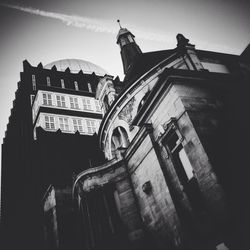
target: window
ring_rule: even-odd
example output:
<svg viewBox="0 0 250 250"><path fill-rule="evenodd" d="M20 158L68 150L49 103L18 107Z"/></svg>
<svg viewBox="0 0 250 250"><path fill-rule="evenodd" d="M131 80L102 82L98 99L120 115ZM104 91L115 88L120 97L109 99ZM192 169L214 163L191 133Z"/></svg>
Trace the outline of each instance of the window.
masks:
<svg viewBox="0 0 250 250"><path fill-rule="evenodd" d="M46 129L50 129L54 130L55 128L55 120L53 116L45 116L45 127Z"/></svg>
<svg viewBox="0 0 250 250"><path fill-rule="evenodd" d="M59 117L59 126L62 131L69 131L69 125L68 118Z"/></svg>
<svg viewBox="0 0 250 250"><path fill-rule="evenodd" d="M121 46L122 46L126 45L126 41L125 38L121 38Z"/></svg>
<svg viewBox="0 0 250 250"><path fill-rule="evenodd" d="M169 150L172 156L175 169L181 183L184 187L188 182L188 181L194 177L193 170L193 169L187 155L186 154L181 142L182 142L182 137L181 135L174 125L172 129L171 127L163 141L163 145Z"/></svg>
<svg viewBox="0 0 250 250"><path fill-rule="evenodd" d="M90 83L88 83L88 88L89 92L93 93L92 92L92 88Z"/></svg>
<svg viewBox="0 0 250 250"><path fill-rule="evenodd" d="M32 88L34 92L36 89L36 80L35 75L32 74Z"/></svg>
<svg viewBox="0 0 250 250"><path fill-rule="evenodd" d="M35 95L30 95L31 105L33 104L35 97Z"/></svg>
<svg viewBox="0 0 250 250"><path fill-rule="evenodd" d="M100 104L98 100L95 100L95 107L97 112L101 112Z"/></svg>
<svg viewBox="0 0 250 250"><path fill-rule="evenodd" d="M78 84L75 80L74 82L75 90L79 91L77 90L79 90Z"/></svg>
<svg viewBox="0 0 250 250"><path fill-rule="evenodd" d="M65 108L66 107L65 98L66 97L62 96L57 95L56 98L57 102L57 106L60 107L64 107Z"/></svg>
<svg viewBox="0 0 250 250"><path fill-rule="evenodd" d="M46 77L47 85L47 86L51 86L50 77Z"/></svg>
<svg viewBox="0 0 250 250"><path fill-rule="evenodd" d="M91 134L95 133L96 131L95 121L93 120L86 120L87 128L87 132Z"/></svg>
<svg viewBox="0 0 250 250"><path fill-rule="evenodd" d="M78 98L76 97L70 97L70 107L73 109L79 109Z"/></svg>
<svg viewBox="0 0 250 250"><path fill-rule="evenodd" d="M130 43L134 42L133 37L130 35L128 35L128 38L129 42L132 42Z"/></svg>
<svg viewBox="0 0 250 250"><path fill-rule="evenodd" d="M81 134L83 132L83 128L82 121L81 119L73 119L73 125L75 133L77 131L79 131Z"/></svg>
<svg viewBox="0 0 250 250"><path fill-rule="evenodd" d="M61 87L64 88L65 88L65 84L64 79L61 79Z"/></svg>
<svg viewBox="0 0 250 250"><path fill-rule="evenodd" d="M204 205L201 192L199 186L198 182L194 174L193 168L182 144L183 138L177 126L176 121L172 118L170 123L167 124L166 132L162 140L162 145L166 148L169 155L169 159L171 160L177 176L189 201L191 206L195 212L200 213L204 212Z"/></svg>
<svg viewBox="0 0 250 250"><path fill-rule="evenodd" d="M43 93L43 105L52 106L52 95L50 94Z"/></svg>
<svg viewBox="0 0 250 250"><path fill-rule="evenodd" d="M86 110L92 110L91 103L90 99L87 98L83 98L83 109Z"/></svg>
<svg viewBox="0 0 250 250"><path fill-rule="evenodd" d="M189 160L189 159L186 154L184 149L183 146L179 152L179 158L185 170L188 180L189 180L194 176L193 171L193 169Z"/></svg>

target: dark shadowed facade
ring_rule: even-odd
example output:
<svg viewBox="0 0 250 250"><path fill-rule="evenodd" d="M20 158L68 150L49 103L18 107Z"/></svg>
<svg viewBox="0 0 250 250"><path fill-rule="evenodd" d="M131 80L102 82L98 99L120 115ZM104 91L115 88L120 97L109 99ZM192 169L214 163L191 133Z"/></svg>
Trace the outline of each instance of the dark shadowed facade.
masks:
<svg viewBox="0 0 250 250"><path fill-rule="evenodd" d="M121 27L117 37L117 43L120 47L125 76L122 82L98 66L86 61L71 59L58 61L45 66L34 67L24 60L24 69L22 73L2 147L2 232L5 249L58 249L95 250L114 249L201 250L246 250L250 248L247 230L250 224L249 208L250 175L248 166L249 160L248 98L250 70L249 47L239 56L198 50L181 34L177 34L177 45L174 49L144 53L140 49L130 31Z"/></svg>

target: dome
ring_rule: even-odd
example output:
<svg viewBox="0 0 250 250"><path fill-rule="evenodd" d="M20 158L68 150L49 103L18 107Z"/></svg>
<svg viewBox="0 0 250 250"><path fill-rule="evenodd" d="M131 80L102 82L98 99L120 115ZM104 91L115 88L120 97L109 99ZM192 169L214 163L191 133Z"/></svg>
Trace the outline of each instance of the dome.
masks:
<svg viewBox="0 0 250 250"><path fill-rule="evenodd" d="M61 60L55 61L44 66L44 68L49 69L50 69L54 66L56 66L57 70L60 71L65 71L68 67L72 73L77 73L81 70L84 72L82 73L91 74L92 74L94 71L96 75L103 76L106 74L108 74L108 72L99 66L95 64L88 61L77 59L63 59Z"/></svg>

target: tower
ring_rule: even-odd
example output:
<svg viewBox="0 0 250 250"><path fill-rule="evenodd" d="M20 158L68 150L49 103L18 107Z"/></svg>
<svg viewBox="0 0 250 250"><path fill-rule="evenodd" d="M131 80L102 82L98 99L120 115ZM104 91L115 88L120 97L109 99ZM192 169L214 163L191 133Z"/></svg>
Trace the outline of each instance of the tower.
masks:
<svg viewBox="0 0 250 250"><path fill-rule="evenodd" d="M134 39L135 36L128 30L125 28L121 27L120 22L119 20L116 21L119 23L120 29L117 36L117 44L119 44L121 51L120 50L123 65L124 73L125 74L128 72L129 68L137 55L142 53L141 49L140 48L136 43Z"/></svg>

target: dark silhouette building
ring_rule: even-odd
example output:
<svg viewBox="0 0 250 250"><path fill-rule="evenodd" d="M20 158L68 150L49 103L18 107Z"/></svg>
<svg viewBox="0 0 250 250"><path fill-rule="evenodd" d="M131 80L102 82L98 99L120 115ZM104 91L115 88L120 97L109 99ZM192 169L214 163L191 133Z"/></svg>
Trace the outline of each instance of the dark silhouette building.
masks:
<svg viewBox="0 0 250 250"><path fill-rule="evenodd" d="M125 76L122 82L94 64L76 59L58 61L44 67L40 63L36 68L25 62L2 147L2 226L5 249L23 248L28 249L82 249L87 250L122 249L216 250L246 250L250 248L248 237L249 217L249 148L249 132L247 120L248 109L247 102L250 76L249 47L239 56L199 50L181 34L177 34L177 46L173 49L143 53L136 43L134 35L127 29L120 27L116 42L120 47Z"/></svg>

